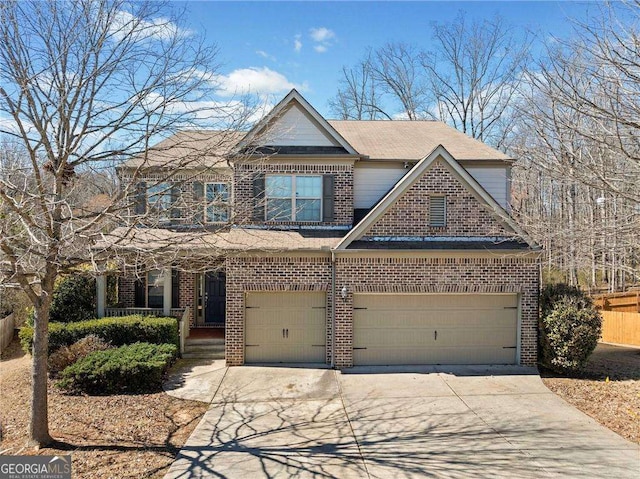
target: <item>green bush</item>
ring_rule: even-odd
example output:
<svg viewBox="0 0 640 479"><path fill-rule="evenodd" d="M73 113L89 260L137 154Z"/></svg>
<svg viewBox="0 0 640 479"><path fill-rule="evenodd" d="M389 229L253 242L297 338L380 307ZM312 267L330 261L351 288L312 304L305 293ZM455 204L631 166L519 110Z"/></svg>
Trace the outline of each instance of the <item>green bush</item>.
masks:
<svg viewBox="0 0 640 479"><path fill-rule="evenodd" d="M110 344L102 339L94 335L90 335L83 338L69 346L64 346L51 354L48 361L49 370L50 376L55 377L60 372L77 361L93 352L106 350L111 348Z"/></svg>
<svg viewBox="0 0 640 479"><path fill-rule="evenodd" d="M583 368L596 346L601 334L601 317L594 307L591 299L578 289L567 285L549 285L542 290L540 305L541 309L539 343L539 360L542 365L554 371L562 373L570 373L578 371Z"/></svg>
<svg viewBox="0 0 640 479"><path fill-rule="evenodd" d="M50 309L50 321L55 322L73 322L89 320L96 317L96 292L95 279L84 276L75 275L65 277L56 287L54 292Z"/></svg>
<svg viewBox="0 0 640 479"><path fill-rule="evenodd" d="M175 345L165 344L134 343L114 349L94 352L79 360L65 369L61 374L61 379L55 384L60 388L72 393L83 393L99 395L122 393L148 393L160 390L163 377L169 367L176 357L177 349Z"/></svg>
<svg viewBox="0 0 640 479"><path fill-rule="evenodd" d="M170 343L179 347L179 341L178 322L176 318L134 315L123 317L114 317L68 323L49 323L49 354L64 346L68 346L89 335L94 335L115 346L119 346L139 342L146 342L156 344ZM31 351L33 339L33 328L29 326L24 326L19 334L23 349L27 352Z"/></svg>

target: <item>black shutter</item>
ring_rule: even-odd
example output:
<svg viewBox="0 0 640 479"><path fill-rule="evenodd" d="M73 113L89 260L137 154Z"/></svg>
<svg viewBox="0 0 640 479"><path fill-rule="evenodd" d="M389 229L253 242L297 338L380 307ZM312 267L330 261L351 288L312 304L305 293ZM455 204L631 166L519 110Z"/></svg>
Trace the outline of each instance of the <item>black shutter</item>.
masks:
<svg viewBox="0 0 640 479"><path fill-rule="evenodd" d="M323 213L322 222L334 222L334 175L323 175Z"/></svg>
<svg viewBox="0 0 640 479"><path fill-rule="evenodd" d="M179 291L180 291L179 287L180 279L180 271L172 268L172 301L171 308L180 308L180 295Z"/></svg>
<svg viewBox="0 0 640 479"><path fill-rule="evenodd" d="M170 215L172 220L179 218L181 218L181 208L179 204L180 201L181 191L179 186L175 185L171 187L171 206Z"/></svg>
<svg viewBox="0 0 640 479"><path fill-rule="evenodd" d="M146 282L144 278L140 278L135 280L134 287L134 307L139 307L143 308L146 307Z"/></svg>
<svg viewBox="0 0 640 479"><path fill-rule="evenodd" d="M204 201L203 203L204 195L204 184L201 182L193 182L193 197L194 223L202 224L204 220Z"/></svg>
<svg viewBox="0 0 640 479"><path fill-rule="evenodd" d="M253 199L254 203L252 219L257 222L263 222L265 219L265 181L264 174L257 174L253 179Z"/></svg>
<svg viewBox="0 0 640 479"><path fill-rule="evenodd" d="M134 208L134 213L137 215L142 215L146 214L147 204L147 189L146 182L138 182L135 189Z"/></svg>

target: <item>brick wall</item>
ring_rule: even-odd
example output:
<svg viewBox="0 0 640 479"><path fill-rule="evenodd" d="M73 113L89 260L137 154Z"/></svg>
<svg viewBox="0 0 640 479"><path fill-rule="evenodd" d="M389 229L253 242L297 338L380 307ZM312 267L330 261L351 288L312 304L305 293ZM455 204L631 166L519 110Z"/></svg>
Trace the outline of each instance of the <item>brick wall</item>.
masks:
<svg viewBox="0 0 640 479"><path fill-rule="evenodd" d="M147 187L159 182L165 182L172 183L180 188L180 194L177 204L181 212L180 217L176 218L172 218L170 224L166 224L162 223L158 225L153 224L156 220L151 217L145 219L143 222L149 226L172 226L202 224L204 217L196 215L202 215L204 211L204 198L198 200L194 196L194 183L199 182L203 184L219 182L229 184L230 202L232 206L234 197L233 186L233 176L230 170L208 170L203 172L191 171L186 171L169 175L165 172L155 173L151 173L141 176L137 181L147 183ZM130 200L133 205L136 192L134 187L132 190L132 196ZM125 184L132 180L125 175L122 180Z"/></svg>
<svg viewBox="0 0 640 479"><path fill-rule="evenodd" d="M468 190L450 171L443 161L437 160L432 165L414 185L375 223L365 232L364 237L411 236L500 236L506 235L504 229L490 212ZM446 195L446 227L429 227L429 196L433 195Z"/></svg>
<svg viewBox="0 0 640 479"><path fill-rule="evenodd" d="M353 293L363 292L406 293L436 292L445 293L519 293L521 297L521 364L535 365L537 357L538 279L538 260L533 258L515 257L468 258L370 258L338 257L336 264L336 289L347 286L348 294L347 299L338 298L336 304L336 367L349 367L353 365L352 347L353 343Z"/></svg>
<svg viewBox="0 0 640 479"><path fill-rule="evenodd" d="M332 303L331 292L331 268L330 257L262 257L246 258L236 257L227 259L226 268L226 329L225 333L226 341L226 361L229 366L242 365L244 361L244 291L327 291L327 345L331 344L331 332L330 307ZM329 355L330 348L327 348L327 362L331 361Z"/></svg>
<svg viewBox="0 0 640 479"><path fill-rule="evenodd" d="M122 307L135 307L135 277L129 276L119 276L118 279L118 301Z"/></svg>
<svg viewBox="0 0 640 479"><path fill-rule="evenodd" d="M195 326L195 274L181 271L180 273L179 288L179 307L183 308L190 307L189 323L191 328Z"/></svg>
<svg viewBox="0 0 640 479"><path fill-rule="evenodd" d="M273 174L301 174L334 175L334 221L329 223L317 222L304 222L303 225L332 225L351 226L353 222L353 165L286 164L253 163L237 164L234 173L234 182L235 196L234 201L237 224L254 223L252 217L254 204L253 193L253 176L258 173ZM299 223L291 223L277 222L278 225Z"/></svg>

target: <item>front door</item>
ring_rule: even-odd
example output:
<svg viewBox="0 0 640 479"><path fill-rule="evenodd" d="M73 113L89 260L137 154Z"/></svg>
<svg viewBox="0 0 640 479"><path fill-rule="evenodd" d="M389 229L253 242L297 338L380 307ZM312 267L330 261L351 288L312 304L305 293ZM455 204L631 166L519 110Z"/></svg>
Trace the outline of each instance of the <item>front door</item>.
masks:
<svg viewBox="0 0 640 479"><path fill-rule="evenodd" d="M225 320L226 300L226 277L224 272L210 272L205 274L205 307L204 320L205 324L224 324Z"/></svg>

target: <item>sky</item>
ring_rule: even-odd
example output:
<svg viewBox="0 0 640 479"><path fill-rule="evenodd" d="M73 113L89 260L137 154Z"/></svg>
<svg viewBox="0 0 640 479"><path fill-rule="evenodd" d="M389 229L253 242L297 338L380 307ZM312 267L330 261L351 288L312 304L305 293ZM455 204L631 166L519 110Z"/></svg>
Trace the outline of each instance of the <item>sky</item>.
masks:
<svg viewBox="0 0 640 479"><path fill-rule="evenodd" d="M588 14L598 14L598 2L549 1L457 2L281 2L189 1L183 4L186 8L186 28L205 34L207 41L216 43L220 50L222 96L249 88L251 92L278 102L291 88L297 88L314 107L327 118L332 118L328 103L337 91L342 67L357 64L369 47L376 48L388 42L406 42L428 51L431 44L431 25L435 22L451 22L461 10L469 20L491 19L497 14L513 27L516 35L530 34L535 36L534 48L540 48L541 42L554 37L564 38L570 36L572 22L584 20Z"/></svg>

